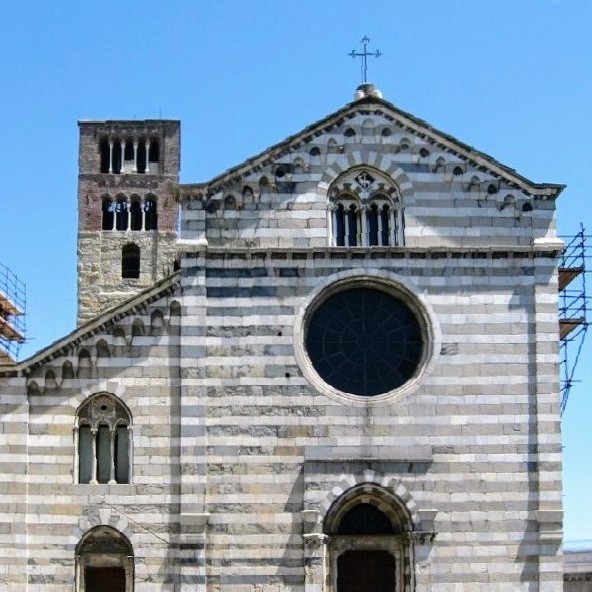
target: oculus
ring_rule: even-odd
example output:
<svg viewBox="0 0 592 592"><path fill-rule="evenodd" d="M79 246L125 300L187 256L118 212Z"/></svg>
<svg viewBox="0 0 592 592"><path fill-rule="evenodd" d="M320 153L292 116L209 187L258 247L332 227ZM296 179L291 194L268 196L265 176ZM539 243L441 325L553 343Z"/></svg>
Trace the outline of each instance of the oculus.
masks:
<svg viewBox="0 0 592 592"><path fill-rule="evenodd" d="M425 347L421 322L407 303L391 293L373 286L358 285L330 294L310 313L306 327L304 343L309 360L319 377L326 383L338 391L364 397L372 397L390 392L402 386L415 377L425 356Z"/></svg>

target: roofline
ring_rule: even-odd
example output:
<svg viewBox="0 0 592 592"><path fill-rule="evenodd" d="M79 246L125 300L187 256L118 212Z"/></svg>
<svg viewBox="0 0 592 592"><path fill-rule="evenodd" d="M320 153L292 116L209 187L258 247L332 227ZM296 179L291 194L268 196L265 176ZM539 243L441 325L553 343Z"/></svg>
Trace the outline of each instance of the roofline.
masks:
<svg viewBox="0 0 592 592"><path fill-rule="evenodd" d="M77 123L79 126L89 124L93 125L116 124L133 124L135 125L145 123L179 123L182 121L177 118L169 119L155 118L150 118L146 119L110 119L106 120L88 119L79 119Z"/></svg>
<svg viewBox="0 0 592 592"><path fill-rule="evenodd" d="M528 193L551 199L556 198L566 186L564 184L544 183L536 183L518 173L513 169L504 165L491 156L430 125L426 122L399 108L384 99L373 96L366 96L349 103L340 109L310 125L300 131L269 147L252 157L214 177L209 182L181 184L179 188L209 189L214 193L229 180L235 181L237 176L245 177L252 171L271 163L278 157L298 148L301 144L310 142L315 137L328 130L351 110L378 105L382 108L393 111L404 126L411 131L430 137L433 143L449 151L457 154L462 160L466 160L478 167L488 170L493 174L507 179Z"/></svg>
<svg viewBox="0 0 592 592"><path fill-rule="evenodd" d="M14 374L20 372L27 374L38 366L65 353L73 345L101 331L110 324L126 316L130 311L139 310L175 288L180 282L180 271L176 271L138 294L100 314L96 317L81 325L62 338L52 343L27 359L17 363L4 365L0 364L0 375L5 373Z"/></svg>

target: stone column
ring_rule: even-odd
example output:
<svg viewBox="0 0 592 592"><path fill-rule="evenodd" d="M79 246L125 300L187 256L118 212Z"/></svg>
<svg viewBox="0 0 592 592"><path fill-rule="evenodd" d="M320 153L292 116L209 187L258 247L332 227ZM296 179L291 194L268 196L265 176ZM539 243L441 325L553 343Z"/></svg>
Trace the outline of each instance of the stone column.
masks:
<svg viewBox="0 0 592 592"><path fill-rule="evenodd" d="M145 173L149 173L150 172L149 163L149 155L151 142L148 138L145 143L146 159Z"/></svg>
<svg viewBox="0 0 592 592"><path fill-rule="evenodd" d="M109 167L108 171L110 174L113 173L113 140L109 138Z"/></svg>
<svg viewBox="0 0 592 592"><path fill-rule="evenodd" d="M137 139L133 141L134 157L134 162L133 169L132 169L134 173L137 173L137 165L138 145L138 141Z"/></svg>

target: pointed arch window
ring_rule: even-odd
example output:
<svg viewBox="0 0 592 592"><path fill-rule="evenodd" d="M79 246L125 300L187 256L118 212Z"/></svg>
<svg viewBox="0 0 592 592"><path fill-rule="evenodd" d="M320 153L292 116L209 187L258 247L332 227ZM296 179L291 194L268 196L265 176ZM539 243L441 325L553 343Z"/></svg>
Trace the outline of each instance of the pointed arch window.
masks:
<svg viewBox="0 0 592 592"><path fill-rule="evenodd" d="M113 396L108 394L101 394L92 397L82 404L77 413L76 431L77 441L77 458L76 471L78 483L131 483L131 415L125 406Z"/></svg>
<svg viewBox="0 0 592 592"><path fill-rule="evenodd" d="M121 276L122 278L137 279L140 277L140 248L133 243L125 244L122 249L122 267Z"/></svg>

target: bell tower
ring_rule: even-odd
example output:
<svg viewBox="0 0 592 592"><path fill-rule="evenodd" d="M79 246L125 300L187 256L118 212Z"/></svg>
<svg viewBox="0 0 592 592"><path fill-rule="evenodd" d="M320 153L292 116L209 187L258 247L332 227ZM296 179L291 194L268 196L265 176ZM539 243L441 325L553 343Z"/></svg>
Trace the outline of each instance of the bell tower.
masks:
<svg viewBox="0 0 592 592"><path fill-rule="evenodd" d="M180 122L176 120L115 120L111 121L80 121L78 200L78 325L132 296L172 272L175 266L175 250L177 213L176 194L179 180L180 158Z"/></svg>

